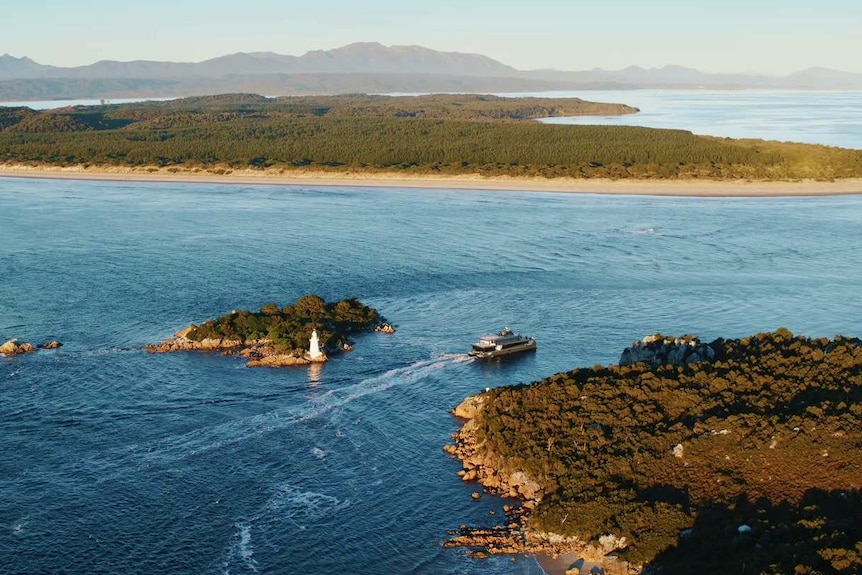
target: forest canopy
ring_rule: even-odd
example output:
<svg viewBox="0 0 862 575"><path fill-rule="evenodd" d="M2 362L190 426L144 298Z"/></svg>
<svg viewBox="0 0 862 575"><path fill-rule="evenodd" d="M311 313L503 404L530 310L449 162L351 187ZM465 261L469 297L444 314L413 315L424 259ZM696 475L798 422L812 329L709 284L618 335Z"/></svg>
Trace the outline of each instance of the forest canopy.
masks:
<svg viewBox="0 0 862 575"><path fill-rule="evenodd" d="M665 573L723 574L728 573L798 574L862 572L862 345L859 339L843 337L809 339L781 329L737 340L717 340L709 344L715 351L715 359L698 363L650 365L599 366L560 373L533 384L493 389L481 395L485 402L475 419L478 443L512 470L523 470L541 485L544 495L529 520L529 528L594 541L609 532L629 542L619 555L634 565L653 565Z"/></svg>
<svg viewBox="0 0 862 575"><path fill-rule="evenodd" d="M686 131L619 126L552 125L531 121L543 117L583 115L617 115L637 112L628 106L587 102L576 98L509 98L479 95L388 96L357 95L268 98L247 93L117 105L79 106L38 112L27 108L0 108L0 163L42 166L82 166L222 172L243 169L267 170L277 173L296 170L414 174L465 174L558 177L762 179L841 178L862 176L862 151L820 146L698 136Z"/></svg>
<svg viewBox="0 0 862 575"><path fill-rule="evenodd" d="M191 327L186 337L194 341L209 339L236 341L245 344L264 339L287 350L307 349L312 330L317 329L320 340L325 347L336 349L346 344L349 334L367 330L382 320L377 311L354 298L329 303L317 295L304 295L292 304L282 307L274 303L265 304L259 311L235 310L218 318Z"/></svg>

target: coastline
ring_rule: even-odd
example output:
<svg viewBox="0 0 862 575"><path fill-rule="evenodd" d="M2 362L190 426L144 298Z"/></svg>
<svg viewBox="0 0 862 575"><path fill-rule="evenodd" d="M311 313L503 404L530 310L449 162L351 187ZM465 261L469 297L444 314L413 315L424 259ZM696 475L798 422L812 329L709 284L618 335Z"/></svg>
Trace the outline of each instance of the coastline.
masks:
<svg viewBox="0 0 862 575"><path fill-rule="evenodd" d="M442 450L461 462L463 469L457 473L463 481L480 485L487 494L521 500L519 505L503 507L504 519L501 525L476 528L462 525L460 529L449 531L449 537L444 543L444 548L459 547L467 549L469 555L475 558L483 558L489 555L526 555L534 557L546 575L564 575L575 572L585 575L597 567L607 575L634 575L641 572L642 566L635 566L610 554L625 546L625 537L621 538L609 533L601 537L597 543L586 541L574 536L566 536L555 533L535 530L530 527L530 516L543 497L543 487L517 466L512 468L510 463L491 450L485 440L479 438L478 432L480 419L490 396L487 392L467 397L451 411L463 424L453 435L454 445L448 443Z"/></svg>
<svg viewBox="0 0 862 575"><path fill-rule="evenodd" d="M317 186L518 191L625 195L696 197L782 197L848 195L862 194L862 178L827 181L698 180L694 179L670 180L628 180L487 176L476 174L454 175L409 175L386 173L365 173L298 170L227 170L225 174L201 169L140 167L61 167L43 166L35 167L13 164L0 164L0 177L9 178L144 182Z"/></svg>

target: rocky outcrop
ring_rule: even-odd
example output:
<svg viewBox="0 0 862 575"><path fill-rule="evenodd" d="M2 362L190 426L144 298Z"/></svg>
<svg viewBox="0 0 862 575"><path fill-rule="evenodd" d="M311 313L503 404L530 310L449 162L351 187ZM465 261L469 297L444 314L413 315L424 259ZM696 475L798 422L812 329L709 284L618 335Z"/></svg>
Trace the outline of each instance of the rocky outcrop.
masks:
<svg viewBox="0 0 862 575"><path fill-rule="evenodd" d="M374 326L374 331L379 333L394 334L396 331L394 327L389 323L382 323Z"/></svg>
<svg viewBox="0 0 862 575"><path fill-rule="evenodd" d="M478 394L473 396L469 396L453 409L452 413L458 418L470 420L477 417L485 402L485 394Z"/></svg>
<svg viewBox="0 0 862 575"><path fill-rule="evenodd" d="M245 347L237 354L248 359L247 367L284 367L308 365L312 363L325 363L328 359L324 353L315 358L311 358L309 354L300 350L295 350L290 353L285 353L271 345L266 340L262 340L249 347Z"/></svg>
<svg viewBox="0 0 862 575"><path fill-rule="evenodd" d="M716 348L719 344L720 340L707 344L701 343L698 337L688 335L678 338L656 334L635 342L623 351L619 361L619 365L631 365L643 362L655 366L667 364L674 365L681 365L713 360L716 355Z"/></svg>
<svg viewBox="0 0 862 575"><path fill-rule="evenodd" d="M16 343L18 342L17 338L13 338L0 345L0 355L11 356L34 352L36 348L31 343Z"/></svg>
<svg viewBox="0 0 862 575"><path fill-rule="evenodd" d="M444 450L461 461L464 469L460 474L464 481L479 481L489 492L507 497L524 499L531 507L541 499L541 489L538 483L528 476L524 471L517 469L509 469L498 456L486 448L484 444L478 441L476 433L478 427L476 418L480 415L481 409L485 401L485 394L469 397L453 410L453 414L468 421L452 436L456 444L444 446Z"/></svg>
<svg viewBox="0 0 862 575"><path fill-rule="evenodd" d="M51 341L39 344L37 347L40 349L49 349L47 350L57 349L63 346L62 342L55 340L51 340Z"/></svg>
<svg viewBox="0 0 862 575"><path fill-rule="evenodd" d="M162 342L155 344L144 345L147 352L154 353L165 353L183 351L224 351L233 350L240 347L249 347L261 343L257 341L245 342L238 340L205 338L199 341L190 339L187 336L193 328L191 326L178 332L173 336Z"/></svg>
<svg viewBox="0 0 862 575"><path fill-rule="evenodd" d="M609 561L605 556L615 550L625 546L625 539L605 538L596 545L583 541L576 537L564 537L556 534L537 531L529 529L529 519L531 511L540 502L543 495L541 485L522 470L511 467L477 438L478 420L489 397L487 393L469 396L451 412L465 421L461 428L453 435L454 445L444 445L444 451L460 460L463 466L459 474L464 481L480 483L486 492L504 497L521 499L522 506L504 506L505 521L503 525L487 528L472 528L465 525L450 533L444 547L469 547L472 557L481 558L491 554L524 554L545 553L549 554L574 553L587 560L601 562L608 573L621 574L636 573L637 569L622 561Z"/></svg>
<svg viewBox="0 0 862 575"><path fill-rule="evenodd" d="M298 350L288 353L272 345L270 341L265 339L244 341L231 339L221 339L205 338L199 341L193 340L187 337L193 328L191 326L178 332L173 336L162 342L145 346L145 350L151 353L166 353L192 351L221 352L227 355L235 355L246 358L248 367L280 367L308 365L312 363L323 363L329 359L324 354L312 360L305 351Z"/></svg>

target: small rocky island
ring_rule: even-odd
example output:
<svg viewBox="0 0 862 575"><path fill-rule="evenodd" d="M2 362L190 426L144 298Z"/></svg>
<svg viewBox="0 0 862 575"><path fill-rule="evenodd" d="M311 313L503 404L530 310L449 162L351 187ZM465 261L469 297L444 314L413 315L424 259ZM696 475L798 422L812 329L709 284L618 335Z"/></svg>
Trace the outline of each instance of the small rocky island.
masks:
<svg viewBox="0 0 862 575"><path fill-rule="evenodd" d="M5 356L10 357L34 352L38 349L55 349L62 347L62 343L56 340L53 340L33 346L33 344L28 342L20 342L16 337L0 344L0 356Z"/></svg>
<svg viewBox="0 0 862 575"><path fill-rule="evenodd" d="M493 389L467 399L453 411L464 423L445 450L463 462L462 479L480 482L489 493L520 499L523 505L508 508L504 525L469 527L452 531L446 545L466 547L479 557L489 553L560 553L610 573L715 574L862 574L862 379L862 340L844 337L809 339L782 329L741 339L703 343L694 337L649 336L623 351L619 365L598 366L560 373L533 384Z"/></svg>
<svg viewBox="0 0 862 575"><path fill-rule="evenodd" d="M330 303L315 295L301 296L295 303L282 308L273 303L266 304L258 312L235 310L218 318L196 325L192 324L165 341L145 346L147 352L160 353L184 351L209 351L245 357L249 367L278 367L327 362L327 354L351 349L349 335L372 330L384 321L376 310L353 298Z"/></svg>

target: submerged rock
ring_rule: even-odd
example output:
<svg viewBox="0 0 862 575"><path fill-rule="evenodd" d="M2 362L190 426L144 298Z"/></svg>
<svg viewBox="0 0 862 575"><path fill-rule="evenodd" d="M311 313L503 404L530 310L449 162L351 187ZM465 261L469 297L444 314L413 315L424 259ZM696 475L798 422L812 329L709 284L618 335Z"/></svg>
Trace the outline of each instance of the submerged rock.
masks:
<svg viewBox="0 0 862 575"><path fill-rule="evenodd" d="M56 349L63 346L62 342L57 340L53 340L48 342L42 343L37 346L40 349Z"/></svg>

